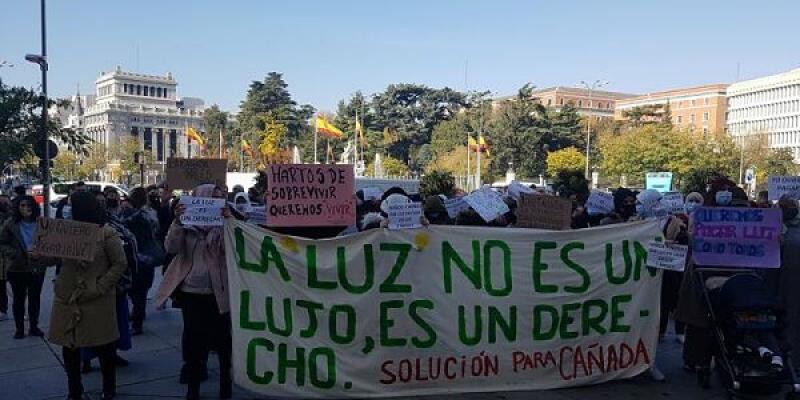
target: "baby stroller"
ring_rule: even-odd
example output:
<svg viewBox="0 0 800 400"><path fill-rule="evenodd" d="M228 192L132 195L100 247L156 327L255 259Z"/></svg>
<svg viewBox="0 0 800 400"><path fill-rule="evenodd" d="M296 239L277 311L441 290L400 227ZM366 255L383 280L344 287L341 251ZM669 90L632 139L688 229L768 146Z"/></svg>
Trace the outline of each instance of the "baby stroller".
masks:
<svg viewBox="0 0 800 400"><path fill-rule="evenodd" d="M791 385L791 391L787 394L786 399L800 399L800 388L789 356L788 347L783 339L784 327L783 314L776 299L760 276L751 270L709 269L697 269L712 322L713 337L716 343L715 354L715 363L720 376L728 388L730 399L739 393L773 394L780 391L783 385ZM699 377L701 385L707 385L709 376Z"/></svg>

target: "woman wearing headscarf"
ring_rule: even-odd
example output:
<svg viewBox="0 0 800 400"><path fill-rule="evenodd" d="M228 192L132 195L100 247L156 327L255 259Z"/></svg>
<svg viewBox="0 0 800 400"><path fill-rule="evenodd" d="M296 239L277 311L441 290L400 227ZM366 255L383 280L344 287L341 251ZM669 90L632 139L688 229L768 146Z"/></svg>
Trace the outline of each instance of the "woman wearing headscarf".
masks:
<svg viewBox="0 0 800 400"><path fill-rule="evenodd" d="M81 378L81 357L80 348L89 348L100 358L103 384L102 399L112 399L116 392L116 377L114 351L119 334L116 312L116 286L127 266L125 252L116 231L105 223L105 212L92 193L76 192L71 196L72 220L98 225L96 253L92 262L62 259L62 267L54 285L54 294L49 333L49 342L63 346L62 353L68 380L69 399L83 399L83 389Z"/></svg>
<svg viewBox="0 0 800 400"><path fill-rule="evenodd" d="M13 295L12 307L16 328L14 339L20 339L24 337L25 314L26 302L28 311L29 331L30 336L44 336L43 332L38 327L42 286L45 278L45 271L47 266L52 264L51 260L34 256L31 252L38 225L37 221L40 214L40 209L32 196L23 196L15 203L12 219L5 224L0 235L0 250L7 266L7 277L12 289Z"/></svg>
<svg viewBox="0 0 800 400"><path fill-rule="evenodd" d="M184 359L188 387L186 399L199 399L199 389L203 373L210 349L215 349L219 357L220 375L220 398L230 398L232 393L231 358L232 347L230 309L229 305L227 273L222 227L186 226L181 224L180 217L186 210L180 205L176 208L174 221L169 229L165 243L167 252L175 255L156 294L155 302L157 306L162 306L170 296L175 296L181 305L184 327L183 333ZM224 191L211 183L194 188L193 197L226 199ZM221 211L226 218L231 217L230 212L226 206Z"/></svg>

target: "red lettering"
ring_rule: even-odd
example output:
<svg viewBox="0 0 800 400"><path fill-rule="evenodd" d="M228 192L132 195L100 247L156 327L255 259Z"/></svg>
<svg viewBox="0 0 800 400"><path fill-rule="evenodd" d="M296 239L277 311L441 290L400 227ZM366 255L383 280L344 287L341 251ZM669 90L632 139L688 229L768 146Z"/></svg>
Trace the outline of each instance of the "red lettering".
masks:
<svg viewBox="0 0 800 400"><path fill-rule="evenodd" d="M395 383L397 378L396 377L387 367L389 367L393 365L393 361L389 360L390 361L385 361L381 366L381 370L383 374L389 377L388 379L381 379L380 382L384 384L391 384Z"/></svg>

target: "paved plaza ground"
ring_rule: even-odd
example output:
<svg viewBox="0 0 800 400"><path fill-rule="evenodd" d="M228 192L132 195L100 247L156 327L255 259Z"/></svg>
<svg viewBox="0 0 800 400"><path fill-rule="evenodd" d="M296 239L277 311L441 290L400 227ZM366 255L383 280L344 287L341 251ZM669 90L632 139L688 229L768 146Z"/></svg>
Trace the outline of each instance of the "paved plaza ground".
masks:
<svg viewBox="0 0 800 400"><path fill-rule="evenodd" d="M181 364L180 347L181 320L179 310L171 309L157 311L151 307L143 335L135 337L133 349L123 354L131 363L130 367L118 369L118 399L159 399L182 398L186 387L177 383ZM724 399L728 396L716 378L711 389L703 390L697 387L694 376L683 371L681 367L681 346L671 337L667 337L659 347L657 363L667 376L667 382L656 383L644 377L581 388L549 391L488 393L464 395L428 396L423 398L442 400L454 398L473 400L515 400L520 399L587 400L613 399L618 400L672 399L676 400L713 399ZM61 399L66 395L66 378L60 363L60 347L50 346L42 339L30 337L20 340L13 340L13 320L0 322L0 399L16 400ZM218 388L215 357L211 357L211 377L202 387L203 398L216 399ZM100 373L96 371L83 376L89 399L99 398ZM49 319L52 288L51 280L48 276L44 290L42 312L43 330L47 331L46 324ZM234 398L241 399L260 398L237 388ZM777 400L783 396L768 397Z"/></svg>

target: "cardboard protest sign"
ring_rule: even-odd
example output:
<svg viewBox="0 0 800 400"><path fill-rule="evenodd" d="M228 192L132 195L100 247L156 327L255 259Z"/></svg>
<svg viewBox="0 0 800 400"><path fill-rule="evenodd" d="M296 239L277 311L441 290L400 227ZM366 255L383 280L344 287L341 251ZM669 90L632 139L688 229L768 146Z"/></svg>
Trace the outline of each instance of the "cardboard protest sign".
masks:
<svg viewBox="0 0 800 400"><path fill-rule="evenodd" d="M457 197L444 200L444 205L449 217L452 219L456 218L456 217L460 212L469 208L469 204L465 201L463 197Z"/></svg>
<svg viewBox="0 0 800 400"><path fill-rule="evenodd" d="M664 194L660 201L660 207L666 212L670 214L678 214L685 213L685 209L684 198L681 192L669 192Z"/></svg>
<svg viewBox="0 0 800 400"><path fill-rule="evenodd" d="M166 168L167 184L171 190L181 189L190 190L201 184L208 184L212 183L221 186L226 185L227 159L215 159L195 158L191 159L183 158L168 158Z"/></svg>
<svg viewBox="0 0 800 400"><path fill-rule="evenodd" d="M647 265L651 267L682 272L685 268L688 251L688 245L668 244L662 241L652 240L648 242L647 250L648 254Z"/></svg>
<svg viewBox="0 0 800 400"><path fill-rule="evenodd" d="M701 207L692 214L693 238L691 243L693 261L699 265L757 268L780 268L780 249L779 238L782 228L782 214L780 209L739 208L725 207Z"/></svg>
<svg viewBox="0 0 800 400"><path fill-rule="evenodd" d="M508 196L515 200L519 199L521 193L534 193L534 190L527 186L520 183L516 181L512 181L507 188Z"/></svg>
<svg viewBox="0 0 800 400"><path fill-rule="evenodd" d="M796 200L800 199L800 176L770 176L768 183L768 200L778 200L785 195L792 199Z"/></svg>
<svg viewBox="0 0 800 400"><path fill-rule="evenodd" d="M260 225L267 225L267 221L266 206L251 206L249 211L247 215L248 217L248 222L253 224Z"/></svg>
<svg viewBox="0 0 800 400"><path fill-rule="evenodd" d="M388 206L388 228L392 230L401 229L410 229L422 227L421 220L423 214L422 203L410 202L405 204L393 204Z"/></svg>
<svg viewBox="0 0 800 400"><path fill-rule="evenodd" d="M489 222L510 211L510 210L503 200L501 195L495 192L490 188L482 188L472 192L466 196L463 197L466 203L476 211L484 221Z"/></svg>
<svg viewBox="0 0 800 400"><path fill-rule="evenodd" d="M672 180L673 176L672 172L648 172L646 175L646 189L654 189L662 193L668 192L672 190Z"/></svg>
<svg viewBox="0 0 800 400"><path fill-rule="evenodd" d="M533 194L522 194L519 202L517 206L517 226L525 228L534 228L554 230L565 230L570 228L571 224L571 220L572 204L570 200L556 196L541 195Z"/></svg>
<svg viewBox="0 0 800 400"><path fill-rule="evenodd" d="M353 165L314 165L292 164L271 164L267 171L267 225L276 227L295 226L348 226L355 223L354 172Z"/></svg>
<svg viewBox="0 0 800 400"><path fill-rule="evenodd" d="M614 210L614 201L612 193L595 190L593 190L590 195L586 203L587 210L588 214L594 215L599 214L611 214Z"/></svg>
<svg viewBox="0 0 800 400"><path fill-rule="evenodd" d="M236 384L257 394L277 398L363 398L447 395L456 398L459 393L532 390L579 386L632 377L646 371L656 360L662 275L645 267L647 241L661 234L655 221L560 232L477 227L433 226L423 230L371 230L354 235L318 240L281 235L240 221L229 221L224 230L233 327L233 373Z"/></svg>
<svg viewBox="0 0 800 400"><path fill-rule="evenodd" d="M94 260L97 245L99 238L100 225L61 219L40 218L37 223L37 228L33 243L33 254L38 256L62 258L90 262Z"/></svg>
<svg viewBox="0 0 800 400"><path fill-rule="evenodd" d="M188 196L183 196L179 199L179 203L185 207L185 212L178 218L183 225L190 226L222 226L224 223L224 218L222 214L222 210L226 205L225 199L213 198L204 198Z"/></svg>

